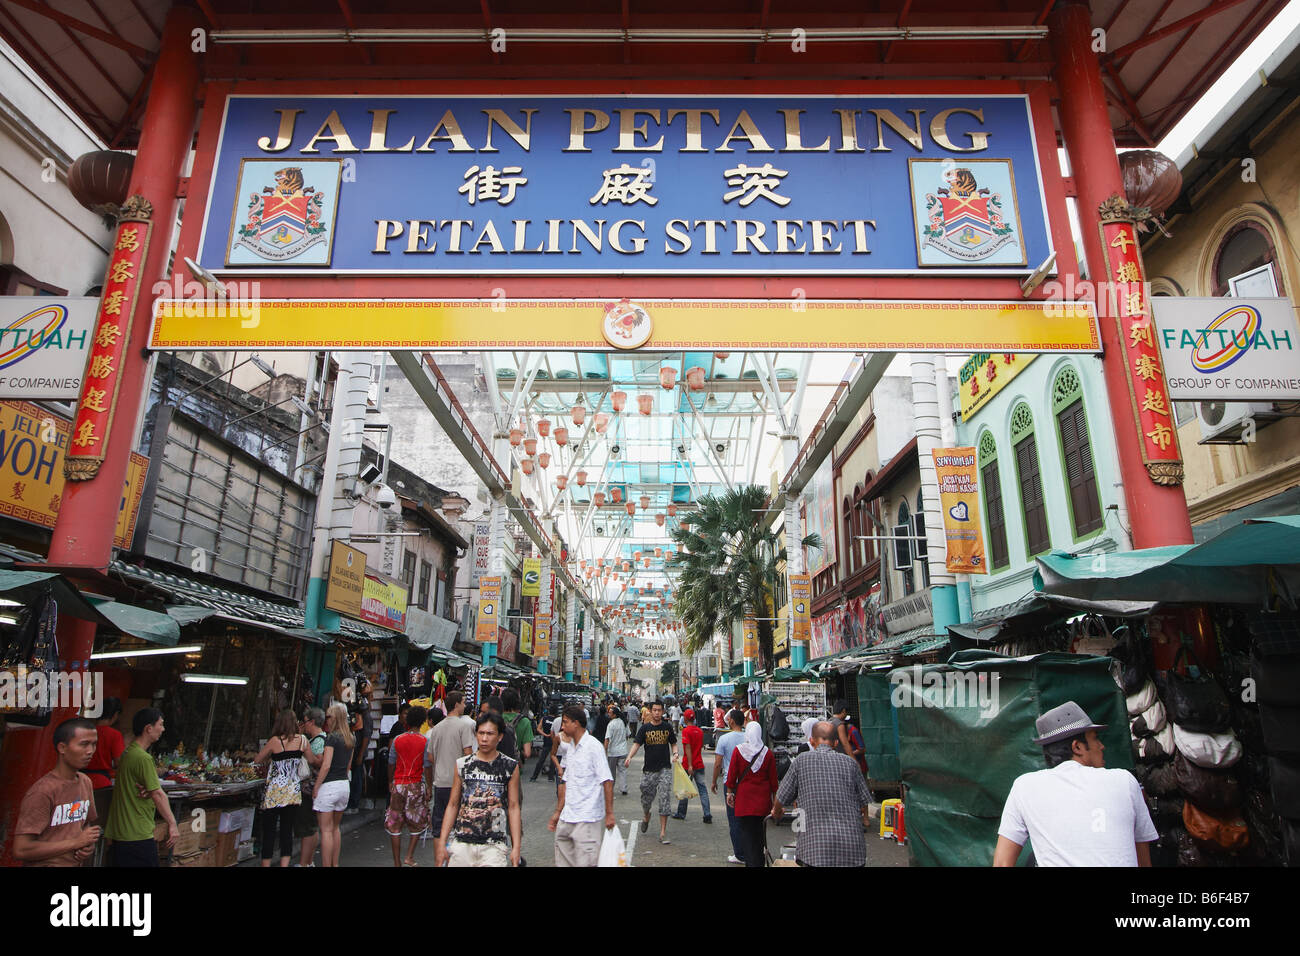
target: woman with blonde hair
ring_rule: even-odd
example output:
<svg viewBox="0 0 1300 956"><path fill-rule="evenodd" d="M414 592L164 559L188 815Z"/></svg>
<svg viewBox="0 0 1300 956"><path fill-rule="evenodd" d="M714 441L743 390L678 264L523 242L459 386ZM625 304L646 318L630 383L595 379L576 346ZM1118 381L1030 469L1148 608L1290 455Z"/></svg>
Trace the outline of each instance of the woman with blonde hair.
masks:
<svg viewBox="0 0 1300 956"><path fill-rule="evenodd" d="M334 702L328 709L325 728L327 735L321 763L317 776L313 794L313 807L318 815L321 837L322 867L338 867L341 842L339 826L350 796L349 771L355 740L351 730L346 707L342 703Z"/></svg>
<svg viewBox="0 0 1300 956"><path fill-rule="evenodd" d="M262 831L261 852L261 866L269 867L274 851L277 822L279 826L280 867L288 867L292 853L293 821L302 797L298 772L302 756L308 745L306 738L298 733L296 714L287 708L278 714L273 725L271 737L255 758L254 763L261 764L269 758L270 764L261 806Z"/></svg>

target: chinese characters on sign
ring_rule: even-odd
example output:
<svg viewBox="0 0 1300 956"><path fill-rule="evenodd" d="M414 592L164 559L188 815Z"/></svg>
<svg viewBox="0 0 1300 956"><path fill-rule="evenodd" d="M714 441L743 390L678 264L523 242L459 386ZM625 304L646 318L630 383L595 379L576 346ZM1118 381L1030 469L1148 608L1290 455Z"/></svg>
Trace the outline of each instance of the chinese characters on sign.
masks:
<svg viewBox="0 0 1300 956"><path fill-rule="evenodd" d="M134 195L124 204L105 275L103 291L85 371L80 400L74 419L71 440L64 463L65 476L72 480L87 480L94 477L105 457L108 434L113 424L122 360L127 348L133 311L137 298L149 242L152 211L151 204Z"/></svg>
<svg viewBox="0 0 1300 956"><path fill-rule="evenodd" d="M1120 346L1123 354L1133 413L1142 449L1143 462L1153 482L1165 485L1180 484L1183 478L1183 466L1164 373L1159 343L1147 298L1144 270L1131 209L1121 198L1113 197L1100 207L1102 222L1100 226L1112 291L1112 308L1118 328Z"/></svg>

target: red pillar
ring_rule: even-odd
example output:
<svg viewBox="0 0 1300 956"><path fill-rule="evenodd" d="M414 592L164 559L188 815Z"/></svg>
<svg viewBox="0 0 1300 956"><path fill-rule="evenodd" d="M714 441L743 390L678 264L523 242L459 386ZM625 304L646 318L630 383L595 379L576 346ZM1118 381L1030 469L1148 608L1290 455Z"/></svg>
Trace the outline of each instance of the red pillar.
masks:
<svg viewBox="0 0 1300 956"><path fill-rule="evenodd" d="M1058 3L1049 22L1063 136L1075 182L1083 243L1093 282L1106 282L1106 259L1100 236L1099 204L1113 195L1125 195L1097 57L1093 50L1092 25L1088 6L1079 0ZM1162 486L1151 480L1142 462L1142 439L1134 419L1124 360L1116 322L1102 318L1099 322L1104 353L1102 363L1114 427L1122 480L1135 549L1190 543L1194 540L1182 485Z"/></svg>
<svg viewBox="0 0 1300 956"><path fill-rule="evenodd" d="M193 31L203 25L195 11L177 5L168 13L141 127L142 134L127 195L139 195L152 202L154 233L144 265L142 288L131 317L129 345L121 363L121 382L113 431L107 436L106 458L93 480L67 482L48 557L50 565L104 570L111 560L115 526L136 426L146 393L148 361L142 353L147 341L153 298L151 287L156 280L165 279L177 206L177 185L191 144L197 115L198 61L191 48ZM54 767L53 731L59 722L75 714L70 710L56 710L46 728L16 729L10 724L0 752L0 865L11 864L11 833L21 799L34 781ZM95 624L63 616L56 630L61 667L74 670L87 668L95 633Z"/></svg>

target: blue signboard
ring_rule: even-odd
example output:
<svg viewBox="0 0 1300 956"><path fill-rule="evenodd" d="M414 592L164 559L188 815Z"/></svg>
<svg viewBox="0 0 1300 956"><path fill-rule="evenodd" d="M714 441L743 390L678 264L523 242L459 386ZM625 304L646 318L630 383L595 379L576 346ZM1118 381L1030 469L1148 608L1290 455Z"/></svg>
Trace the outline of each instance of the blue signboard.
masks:
<svg viewBox="0 0 1300 956"><path fill-rule="evenodd" d="M667 95L483 97L367 96L231 96L227 101L201 241L200 263L209 269L390 274L1023 274L1049 258L1051 247L1041 176L1026 97L1017 95L716 97Z"/></svg>

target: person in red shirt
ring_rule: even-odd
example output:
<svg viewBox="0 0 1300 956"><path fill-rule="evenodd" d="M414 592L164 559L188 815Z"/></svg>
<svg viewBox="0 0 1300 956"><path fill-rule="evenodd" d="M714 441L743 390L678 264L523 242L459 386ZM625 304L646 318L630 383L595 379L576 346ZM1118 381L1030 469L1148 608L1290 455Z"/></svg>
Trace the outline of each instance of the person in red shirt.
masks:
<svg viewBox="0 0 1300 956"><path fill-rule="evenodd" d="M385 828L390 836L395 867L418 865L413 857L417 841L427 828L429 821L429 802L432 791L432 766L427 758L426 749L428 741L419 731L427 716L426 708L413 705L405 715L407 732L394 737L391 744L388 763L390 776L390 801L385 820ZM401 857L401 832L404 824L410 832L410 841L405 859Z"/></svg>
<svg viewBox="0 0 1300 956"><path fill-rule="evenodd" d="M90 778L94 791L94 799L97 819L106 821L113 790L117 764L125 749L123 734L115 727L122 710L121 701L114 697L104 699L102 713L96 720L97 747L84 771Z"/></svg>
<svg viewBox="0 0 1300 956"><path fill-rule="evenodd" d="M726 729L725 717L726 711L720 703L715 706L713 715L714 721L714 727L717 729Z"/></svg>
<svg viewBox="0 0 1300 956"><path fill-rule="evenodd" d="M703 743L703 731L695 723L695 711L688 707L682 714L683 727L682 732L683 750L682 767L695 783L700 797L704 824L712 824L711 808L705 778L704 760L702 755ZM686 819L687 799L680 799L674 819L682 820Z"/></svg>
<svg viewBox="0 0 1300 956"><path fill-rule="evenodd" d="M762 728L758 722L750 722L745 727L745 741L738 745L730 761L726 785L727 803L732 806L741 837L742 857L747 867L764 867L765 819L771 810L773 797L779 785L774 754L763 744Z"/></svg>

